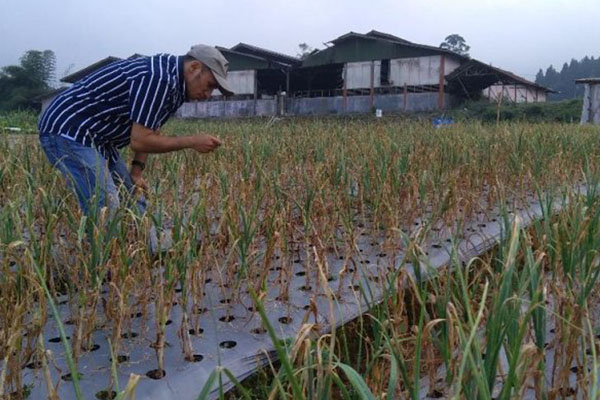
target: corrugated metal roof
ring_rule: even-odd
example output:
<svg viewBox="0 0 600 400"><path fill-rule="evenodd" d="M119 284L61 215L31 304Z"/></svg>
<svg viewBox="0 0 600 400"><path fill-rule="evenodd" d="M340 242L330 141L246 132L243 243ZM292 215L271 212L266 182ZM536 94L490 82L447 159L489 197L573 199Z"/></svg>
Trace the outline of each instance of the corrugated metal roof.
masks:
<svg viewBox="0 0 600 400"><path fill-rule="evenodd" d="M92 64L84 68L77 71L66 76L61 79L62 82L70 83L74 83L96 70L101 68L115 61L121 60L121 58L112 56L109 56Z"/></svg>
<svg viewBox="0 0 600 400"><path fill-rule="evenodd" d="M512 84L520 84L543 90L550 93L557 93L554 90L537 84L519 76L509 71L487 64L475 59L470 59L445 77L449 84L457 83L457 86L469 91L475 91L483 89L497 83Z"/></svg>
<svg viewBox="0 0 600 400"><path fill-rule="evenodd" d="M343 41L353 38L359 38L373 40L383 40L410 47L424 49L436 52L442 54L448 54L466 60L470 58L445 49L443 49L438 47L414 43L391 34L381 32L374 30L372 30L366 34L357 33L352 31L337 38L330 41L329 43L337 44Z"/></svg>
<svg viewBox="0 0 600 400"><path fill-rule="evenodd" d="M246 54L253 54L268 59L268 60L290 65L300 64L301 60L295 57L291 56L281 53L259 47L251 45L246 43L241 42L229 49L231 50Z"/></svg>
<svg viewBox="0 0 600 400"><path fill-rule="evenodd" d="M575 82L579 84L583 84L587 83L594 84L600 84L600 77L589 77L591 78L586 78L576 79Z"/></svg>

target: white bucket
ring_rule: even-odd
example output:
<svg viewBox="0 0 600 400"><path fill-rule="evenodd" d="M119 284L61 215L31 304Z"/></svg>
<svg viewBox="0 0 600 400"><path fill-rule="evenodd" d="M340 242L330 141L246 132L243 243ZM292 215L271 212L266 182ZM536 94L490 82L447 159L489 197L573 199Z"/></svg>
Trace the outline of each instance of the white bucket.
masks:
<svg viewBox="0 0 600 400"><path fill-rule="evenodd" d="M382 117L382 110L380 109L376 109L375 112L375 116L378 118Z"/></svg>

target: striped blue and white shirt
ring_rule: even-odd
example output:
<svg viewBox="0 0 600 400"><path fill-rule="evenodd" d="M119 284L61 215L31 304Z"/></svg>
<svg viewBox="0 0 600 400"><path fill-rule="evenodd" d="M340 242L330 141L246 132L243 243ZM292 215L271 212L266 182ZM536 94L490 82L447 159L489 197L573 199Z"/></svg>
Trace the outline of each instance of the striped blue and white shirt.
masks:
<svg viewBox="0 0 600 400"><path fill-rule="evenodd" d="M129 144L133 121L153 130L157 130L166 122L185 101L186 92L183 74L183 57L165 54L160 54L153 56L117 61L102 68L82 79L56 97L41 116L37 126L40 134L55 134L96 149L107 159L115 161L119 158L118 150Z"/></svg>

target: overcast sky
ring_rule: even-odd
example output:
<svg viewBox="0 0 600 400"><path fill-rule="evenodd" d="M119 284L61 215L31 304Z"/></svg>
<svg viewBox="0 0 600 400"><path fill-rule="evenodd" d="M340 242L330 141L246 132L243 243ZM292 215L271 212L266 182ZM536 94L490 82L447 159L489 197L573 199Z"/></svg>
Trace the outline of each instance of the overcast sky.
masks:
<svg viewBox="0 0 600 400"><path fill-rule="evenodd" d="M44 50L49 48L56 53L58 63L57 74L60 78L69 66L73 65L72 72L109 55L126 57L134 53L151 54L162 52L184 54L192 44L201 43L230 47L241 41L296 56L298 43L305 42L314 47L323 48L322 44L350 31L365 33L372 29L390 33L417 43L438 46L448 34L460 33L471 47L471 57L514 72L532 81L538 69L553 64L559 71L564 62L587 55L600 57L600 0L415 0L411 1L363 0L308 0L292 1L258 0L253 1L233 0L198 1L186 0L0 0L0 66L18 63L19 57L28 49Z"/></svg>

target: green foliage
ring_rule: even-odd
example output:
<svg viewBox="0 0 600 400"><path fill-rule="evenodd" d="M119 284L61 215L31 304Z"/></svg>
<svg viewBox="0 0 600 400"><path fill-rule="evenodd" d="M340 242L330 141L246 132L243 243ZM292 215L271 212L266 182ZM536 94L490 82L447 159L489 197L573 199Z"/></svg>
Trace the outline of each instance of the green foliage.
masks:
<svg viewBox="0 0 600 400"><path fill-rule="evenodd" d="M444 41L440 44L440 48L449 50L461 55L468 57L470 48L466 43L466 41L461 35L457 34L451 34L446 37Z"/></svg>
<svg viewBox="0 0 600 400"><path fill-rule="evenodd" d="M580 121L582 106L582 100L578 99L572 99L558 102L536 103L502 104L500 110L500 121L523 121L536 123L549 122L576 123ZM451 110L448 114L459 120L478 120L484 122L496 122L497 119L498 107L497 103L486 101L466 102L460 109Z"/></svg>
<svg viewBox="0 0 600 400"><path fill-rule="evenodd" d="M35 98L50 91L53 83L56 64L56 59L53 51L49 50L41 51L29 50L20 58L20 65L11 65L3 67L0 71L0 111L30 109L36 109Z"/></svg>
<svg viewBox="0 0 600 400"><path fill-rule="evenodd" d="M37 133L37 126L38 114L30 110L22 110L20 111L16 111L0 112L0 132L17 133ZM18 130L14 130L10 128L18 128Z"/></svg>
<svg viewBox="0 0 600 400"><path fill-rule="evenodd" d="M296 56L300 59L303 60L309 56L310 54L316 50L318 50L303 42L298 45L299 50Z"/></svg>

